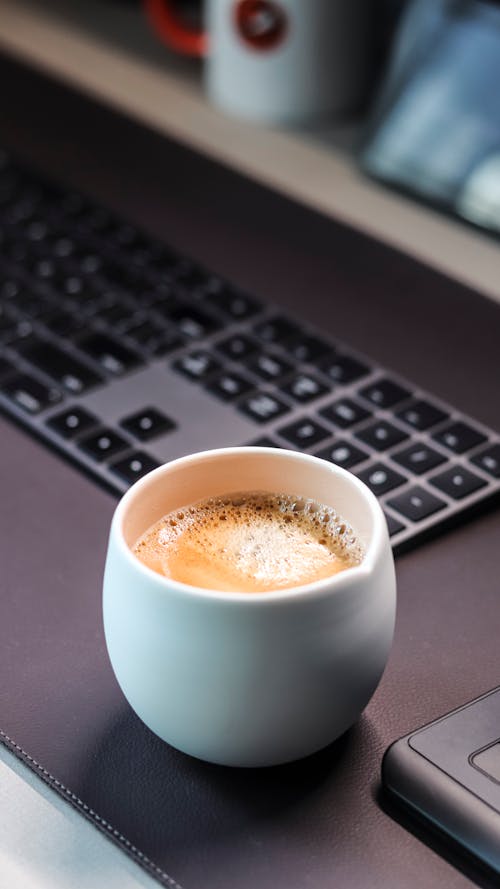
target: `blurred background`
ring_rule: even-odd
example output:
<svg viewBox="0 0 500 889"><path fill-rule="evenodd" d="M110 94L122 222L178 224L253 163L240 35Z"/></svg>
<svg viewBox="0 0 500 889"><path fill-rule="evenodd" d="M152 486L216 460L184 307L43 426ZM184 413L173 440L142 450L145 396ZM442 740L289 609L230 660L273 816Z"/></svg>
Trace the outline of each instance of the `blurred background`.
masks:
<svg viewBox="0 0 500 889"><path fill-rule="evenodd" d="M53 51L42 46L44 40L64 56L64 39L70 31L87 36L94 45L109 52L109 66L99 74L88 69L88 58L81 58L80 78L92 92L118 98L120 74L112 61L120 55L165 77L163 99L159 82L139 78L130 91L130 102L138 110L149 107L149 116L170 120L174 137L178 131L178 114L201 131L201 138L226 161L246 153L264 151L262 131L278 128L338 153L361 174L496 238L500 232L500 103L496 92L500 77L500 3L488 0L296 0L89 0L5 0L0 39L41 58L44 66L51 68ZM225 129L222 121L215 130L199 97L221 115L241 121L242 129ZM69 43L65 60L57 71L74 80L77 61L69 62ZM44 28L33 27L33 13L43 16ZM251 169L252 159L244 159L242 168Z"/></svg>

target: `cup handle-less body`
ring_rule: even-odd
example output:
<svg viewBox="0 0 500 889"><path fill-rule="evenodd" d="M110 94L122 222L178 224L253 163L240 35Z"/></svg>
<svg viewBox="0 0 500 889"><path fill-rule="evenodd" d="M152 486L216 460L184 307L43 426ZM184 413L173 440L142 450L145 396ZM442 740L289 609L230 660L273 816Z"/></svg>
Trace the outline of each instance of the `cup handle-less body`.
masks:
<svg viewBox="0 0 500 889"><path fill-rule="evenodd" d="M394 566L385 519L376 498L363 483L344 470L313 457L284 450L248 447L212 451L172 461L135 483L117 507L111 529L104 583L104 627L109 657L120 686L133 709L157 735L179 749L201 759L233 766L267 766L294 760L320 750L348 729L366 706L382 675L392 642L395 612L395 583ZM262 594L223 593L186 586L159 575L142 565L129 549L138 536L168 511L205 497L242 489L280 491L294 493L298 490L335 508L354 527L367 550L362 564L308 586Z"/></svg>
<svg viewBox="0 0 500 889"><path fill-rule="evenodd" d="M340 736L354 723L369 701L382 675L391 645L394 625L394 574L388 553L371 578L371 595L366 597L366 579L355 575L346 579L333 602L331 595L298 597L284 607L278 600L256 608L254 602L200 598L197 602L166 588L164 579L151 577L141 590L129 579L112 534L104 587L104 626L109 655L119 684L136 713L157 735L181 751L210 762L239 767L263 767L293 761L320 750Z"/></svg>

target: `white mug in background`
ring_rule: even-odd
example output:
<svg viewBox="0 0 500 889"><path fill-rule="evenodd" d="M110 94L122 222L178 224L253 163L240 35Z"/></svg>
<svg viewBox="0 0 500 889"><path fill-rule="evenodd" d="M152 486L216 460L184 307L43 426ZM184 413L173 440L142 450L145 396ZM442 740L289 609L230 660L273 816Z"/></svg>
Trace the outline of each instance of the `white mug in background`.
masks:
<svg viewBox="0 0 500 889"><path fill-rule="evenodd" d="M162 39L175 50L205 57L205 80L207 93L213 102L225 111L257 120L271 122L300 122L356 109L364 98L369 71L370 4L363 0L204 0L205 31L196 31L185 26L180 12L182 0L143 0L148 16Z"/></svg>
<svg viewBox="0 0 500 889"><path fill-rule="evenodd" d="M364 709L380 680L391 647L395 614L395 585L394 564L384 515L373 493L352 474L323 460L301 453L269 448L242 447L208 451L166 463L135 483L119 502L112 521L104 581L104 627L110 661L124 694L139 717L161 738L182 751L211 762L235 766L268 766L295 760L325 747L349 728ZM131 549L147 529L168 512L208 497L248 490L298 494L333 507L352 526L365 551L362 562L334 576L300 587L265 593L229 593L192 587L155 573L139 561Z"/></svg>

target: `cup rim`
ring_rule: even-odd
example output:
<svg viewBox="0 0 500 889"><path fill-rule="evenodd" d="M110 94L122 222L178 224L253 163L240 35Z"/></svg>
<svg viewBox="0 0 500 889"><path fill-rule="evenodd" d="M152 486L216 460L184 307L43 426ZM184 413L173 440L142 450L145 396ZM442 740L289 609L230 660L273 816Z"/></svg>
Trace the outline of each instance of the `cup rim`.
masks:
<svg viewBox="0 0 500 889"><path fill-rule="evenodd" d="M276 602L286 600L299 600L306 596L326 594L331 595L338 586L344 588L370 575L388 534L382 509L376 497L366 484L345 469L316 456L280 448L253 446L235 446L195 452L167 462L145 474L128 489L117 504L112 520L111 531L122 555L132 568L165 593L228 602L238 602L247 604L251 602ZM191 585L161 575L142 563L134 554L125 540L123 529L123 521L130 502L151 480L155 475L160 476L194 460L220 458L233 454L271 456L275 459L283 458L318 464L333 475L342 477L362 494L371 516L373 531L360 564L338 573L307 584L256 593L223 591Z"/></svg>

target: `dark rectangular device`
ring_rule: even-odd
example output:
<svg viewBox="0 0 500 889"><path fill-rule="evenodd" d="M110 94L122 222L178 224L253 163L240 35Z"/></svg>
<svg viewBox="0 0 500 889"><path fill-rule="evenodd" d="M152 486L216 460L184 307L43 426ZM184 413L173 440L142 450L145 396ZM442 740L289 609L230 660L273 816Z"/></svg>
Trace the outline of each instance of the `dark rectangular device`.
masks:
<svg viewBox="0 0 500 889"><path fill-rule="evenodd" d="M387 750L382 763L382 778L385 789L413 810L417 815L442 831L500 875L500 686L480 697L394 742Z"/></svg>

